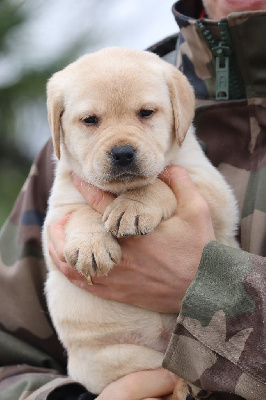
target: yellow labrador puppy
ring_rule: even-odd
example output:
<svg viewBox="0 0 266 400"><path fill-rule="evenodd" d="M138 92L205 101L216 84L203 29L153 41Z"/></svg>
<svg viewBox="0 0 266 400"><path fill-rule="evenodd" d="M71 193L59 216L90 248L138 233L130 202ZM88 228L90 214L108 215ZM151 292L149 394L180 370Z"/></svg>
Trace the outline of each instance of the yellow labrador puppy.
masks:
<svg viewBox="0 0 266 400"><path fill-rule="evenodd" d="M98 298L70 283L67 279L53 264L48 251L48 227L54 222L66 215L71 213L66 229L65 257L68 263L86 276L107 275L113 265L119 263L121 252L117 238L129 235L142 235L153 231L161 221L172 216L177 206L175 197L167 185L157 178L165 166L178 164L185 167L210 208L217 241L232 246L237 246L234 238L237 219L236 203L230 189L218 171L212 166L203 153L193 133L192 121L194 114L194 94L186 78L175 68L151 53L121 48L110 48L82 57L53 76L48 84L48 111L55 151L58 158L56 173L43 233L44 252L49 271L46 286L48 304L54 324L60 338L68 353L68 370L70 375L84 385L90 391L97 394L110 382L130 372L161 367L167 344L165 337L170 337L177 316L157 313L121 303ZM84 200L73 184L71 178L72 171L91 184L116 194L117 198L107 209L103 217L94 211ZM186 395L185 391L178 396L182 400Z"/></svg>

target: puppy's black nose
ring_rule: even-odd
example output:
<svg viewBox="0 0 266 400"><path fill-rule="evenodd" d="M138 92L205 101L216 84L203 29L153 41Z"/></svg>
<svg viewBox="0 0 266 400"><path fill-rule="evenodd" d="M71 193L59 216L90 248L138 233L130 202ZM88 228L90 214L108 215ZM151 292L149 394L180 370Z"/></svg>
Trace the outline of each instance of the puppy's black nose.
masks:
<svg viewBox="0 0 266 400"><path fill-rule="evenodd" d="M134 160L135 158L135 150L132 146L128 145L123 145L125 146L116 146L112 149L110 153L113 164L117 166L122 166L122 167L130 165Z"/></svg>

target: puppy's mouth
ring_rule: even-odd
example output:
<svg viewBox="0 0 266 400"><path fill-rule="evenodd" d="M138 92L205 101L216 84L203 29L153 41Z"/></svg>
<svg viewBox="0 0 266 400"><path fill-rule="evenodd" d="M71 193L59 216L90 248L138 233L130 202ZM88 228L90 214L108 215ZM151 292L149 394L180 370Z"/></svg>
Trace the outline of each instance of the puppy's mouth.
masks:
<svg viewBox="0 0 266 400"><path fill-rule="evenodd" d="M110 191L114 193L118 193L125 190L132 189L145 186L153 182L156 178L156 176L139 173L135 171L124 171L116 172L112 171L112 172L103 175L98 179L94 180L93 184L104 190Z"/></svg>
<svg viewBox="0 0 266 400"><path fill-rule="evenodd" d="M122 171L124 172L114 173L110 174L108 181L110 183L129 183L141 180L142 181L146 180L148 176L144 176L138 173L130 172L129 170L128 172Z"/></svg>
<svg viewBox="0 0 266 400"><path fill-rule="evenodd" d="M114 183L124 183L138 181L147 179L147 171L141 169L137 163L135 163L132 165L121 168L116 166L111 166L108 172L104 175L104 180L109 183L113 182Z"/></svg>

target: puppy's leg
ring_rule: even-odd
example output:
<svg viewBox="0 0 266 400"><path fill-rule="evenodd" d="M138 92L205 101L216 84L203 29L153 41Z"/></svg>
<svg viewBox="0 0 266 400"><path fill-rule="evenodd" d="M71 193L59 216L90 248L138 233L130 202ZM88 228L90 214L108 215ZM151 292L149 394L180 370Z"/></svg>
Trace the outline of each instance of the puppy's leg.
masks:
<svg viewBox="0 0 266 400"><path fill-rule="evenodd" d="M70 218L65 228L66 238L64 253L67 263L81 272L84 276L93 275L107 275L114 264L119 263L121 255L120 247L117 241L110 232L107 232L104 228L101 216L93 210L87 205L86 205L72 213Z"/></svg>
<svg viewBox="0 0 266 400"><path fill-rule="evenodd" d="M174 214L177 206L176 200L174 195L170 188L165 183L158 179L153 184L123 193L114 200L112 204L108 206L103 216L103 220L105 224L105 228L117 237L120 237L132 235L141 235L146 234L154 230L161 221L170 217Z"/></svg>

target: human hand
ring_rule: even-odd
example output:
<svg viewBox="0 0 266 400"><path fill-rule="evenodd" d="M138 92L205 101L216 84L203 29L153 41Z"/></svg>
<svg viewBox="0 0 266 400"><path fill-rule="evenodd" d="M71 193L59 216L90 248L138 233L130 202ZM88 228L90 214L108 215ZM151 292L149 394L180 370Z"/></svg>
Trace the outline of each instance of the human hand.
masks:
<svg viewBox="0 0 266 400"><path fill-rule="evenodd" d="M197 190L185 169L181 167L167 167L160 178L171 187L176 197L178 206L176 214L171 218L159 224L155 231L145 236L137 237L127 237L119 240L122 250L122 258L120 264L114 267L106 277L93 276L93 285L89 285L85 278L66 264L63 253L64 243L64 225L67 221L67 217L52 225L50 229L51 242L50 247L50 254L57 267L76 285L100 297L120 301L159 312L176 313L180 311L182 301L188 287L196 275L204 246L211 240L215 239L209 211L207 204ZM74 183L87 202L98 212L103 214L105 209L113 200L114 196L109 193L104 192L82 181L74 175Z"/></svg>
<svg viewBox="0 0 266 400"><path fill-rule="evenodd" d="M95 400L107 400L111 399L122 400L157 400L162 399L162 397L173 393L175 385L180 378L168 371L162 368L152 370L140 371L129 374L109 384Z"/></svg>

